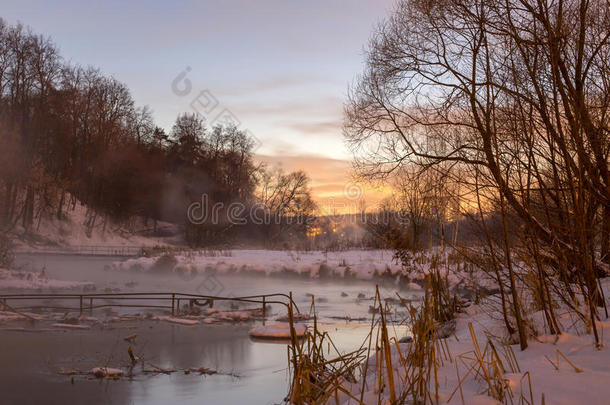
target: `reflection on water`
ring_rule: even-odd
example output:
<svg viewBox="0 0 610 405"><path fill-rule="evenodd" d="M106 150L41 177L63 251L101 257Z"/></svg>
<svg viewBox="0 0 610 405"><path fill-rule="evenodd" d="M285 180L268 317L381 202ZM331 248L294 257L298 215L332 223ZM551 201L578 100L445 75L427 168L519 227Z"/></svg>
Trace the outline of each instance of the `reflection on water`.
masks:
<svg viewBox="0 0 610 405"><path fill-rule="evenodd" d="M282 345L269 345L250 342L247 336L248 325L208 325L200 327L186 327L161 323L148 323L122 324L118 329L35 333L1 332L0 337L3 352L0 368L0 385L4 399L11 403L131 403L161 404L176 403L244 403L245 398L251 399L252 403L271 403L283 397L286 378L286 372L274 372L284 367L286 351ZM180 369L204 367L218 370L221 375L201 376L195 373L188 375L178 372L168 375L143 375L137 367L134 380L102 381L77 377L74 384L70 384L70 378L54 373L61 369L76 369L84 371L97 366L126 367L129 362L127 351L128 344L123 338L134 333L138 335L135 352L147 361L160 367ZM28 387L37 387L34 391Z"/></svg>
<svg viewBox="0 0 610 405"><path fill-rule="evenodd" d="M288 378L286 345L255 342L248 337L248 332L256 323L201 325L191 327L146 321L142 322L123 322L81 331L26 332L0 331L0 389L9 403L167 404L172 403L223 404L267 404L280 403L286 394ZM364 341L369 329L368 322L335 321L334 316L369 317L369 301L355 299L359 293L371 297L374 293L374 286L363 282L341 283L325 283L309 280L218 276L223 288L221 295L236 296L291 291L301 309L307 311L312 298L308 294L315 294L322 329L327 330L341 351L352 351ZM44 266L49 277L68 280L94 281L100 291L110 288L126 291L162 291L195 292L199 284L191 280L184 280L174 275L156 276L103 270L112 259L57 256L21 256L17 263L38 271ZM122 338L137 333L136 353L152 364L165 368L179 369L205 367L219 371L219 375L201 376L196 373L185 375L182 371L167 375L146 375L136 372L134 379L125 378L117 381L93 380L77 377L72 385L70 378L56 374L59 369L76 369L84 371L96 366L125 367L130 363L127 353L128 344ZM271 319L285 312L279 306L273 309ZM383 289L383 296L393 296L392 286ZM404 328L396 331L397 335L405 334Z"/></svg>

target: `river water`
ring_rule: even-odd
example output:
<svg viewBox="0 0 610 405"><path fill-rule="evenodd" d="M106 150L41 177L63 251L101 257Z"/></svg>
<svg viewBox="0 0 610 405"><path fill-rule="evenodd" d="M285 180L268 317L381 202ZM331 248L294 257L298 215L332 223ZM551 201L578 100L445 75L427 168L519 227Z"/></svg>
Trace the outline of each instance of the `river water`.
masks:
<svg viewBox="0 0 610 405"><path fill-rule="evenodd" d="M87 330L50 331L29 322L11 323L0 330L0 389L3 403L15 404L30 403L60 404L73 403L102 404L280 404L288 390L287 345L283 343L268 343L251 340L247 332L261 322L186 326L150 321L130 321L104 325ZM356 299L359 293L371 298L375 293L375 285L357 280L347 283L291 278L228 276L201 276L185 279L173 274L155 275L108 270L109 264L118 258L48 255L19 255L16 264L27 271L39 271L43 268L49 278L94 282L97 291L130 292L145 291L194 293L227 296L239 296L292 291L294 299L302 312L307 312L314 294L321 328L327 331L340 351L352 351L360 346L370 329L370 320L348 321L336 319L342 317L370 319L369 308L371 301ZM135 352L147 361L160 367L179 369L204 367L218 371L216 375L201 376L197 373L146 374L136 371L135 377L116 380L101 380L59 375L58 369L87 370L99 366L124 368L129 362L125 337L136 334ZM273 306L267 322L286 313L282 306ZM384 297L395 297L396 289L391 285L380 287ZM407 333L405 326L394 326L391 332L399 337ZM412 291L400 291L401 296L418 299L420 293ZM25 327L26 331L20 331L15 327Z"/></svg>

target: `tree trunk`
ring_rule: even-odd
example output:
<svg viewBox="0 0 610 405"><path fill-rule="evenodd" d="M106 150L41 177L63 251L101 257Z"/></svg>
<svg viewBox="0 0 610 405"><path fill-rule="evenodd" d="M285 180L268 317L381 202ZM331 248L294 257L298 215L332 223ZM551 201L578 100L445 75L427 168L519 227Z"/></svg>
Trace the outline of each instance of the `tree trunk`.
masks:
<svg viewBox="0 0 610 405"><path fill-rule="evenodd" d="M610 265L610 206L606 206L603 211L602 225L601 234L601 260L602 262Z"/></svg>

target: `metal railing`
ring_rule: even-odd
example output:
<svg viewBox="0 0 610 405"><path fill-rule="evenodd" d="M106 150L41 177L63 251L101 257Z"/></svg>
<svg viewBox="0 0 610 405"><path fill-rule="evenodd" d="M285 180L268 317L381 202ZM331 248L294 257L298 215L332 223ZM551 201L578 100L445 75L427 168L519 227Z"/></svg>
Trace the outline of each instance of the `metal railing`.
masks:
<svg viewBox="0 0 610 405"><path fill-rule="evenodd" d="M41 247L34 249L15 249L15 253L24 254L43 254L66 255L79 255L102 256L111 256L134 257L142 256L145 248L138 246L105 246L83 245L74 245L76 246L54 247Z"/></svg>
<svg viewBox="0 0 610 405"><path fill-rule="evenodd" d="M172 316L180 315L180 306L181 302L187 302L190 308L197 306L206 306L213 307L215 301L227 301L253 303L262 305L263 318L266 316L266 305L271 304L277 304L295 308L298 314L298 308L292 298L292 294L277 293L237 297L228 297L168 292L138 292L136 293L104 293L62 294L0 294L0 305L13 311L36 310L45 309L49 310L78 311L81 316L87 310L90 314L96 309L112 307L143 308L166 309L171 311ZM20 304L42 300L50 300L54 301L53 305L36 303L32 305L13 305L14 301ZM66 301L70 302L78 301L78 306L67 306L59 305Z"/></svg>

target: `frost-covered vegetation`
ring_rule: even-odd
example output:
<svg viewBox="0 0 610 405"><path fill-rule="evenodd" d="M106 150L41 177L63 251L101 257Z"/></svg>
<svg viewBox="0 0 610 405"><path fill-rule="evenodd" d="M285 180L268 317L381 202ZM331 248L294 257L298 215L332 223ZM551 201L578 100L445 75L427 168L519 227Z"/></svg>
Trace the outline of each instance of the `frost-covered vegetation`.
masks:
<svg viewBox="0 0 610 405"><path fill-rule="evenodd" d="M379 322L373 325L367 348L329 361L324 350L326 336L311 332L306 345L292 344L293 381L289 399L296 403L402 404L439 403L486 404L607 403L606 362L610 357L603 335L608 322L608 283L610 244L609 90L608 41L610 10L603 1L535 2L511 1L431 1L401 0L388 19L377 27L369 44L364 72L350 90L344 129L361 176L377 181L398 183L401 192L380 212L399 212L403 215L374 227L389 241L407 270L423 242L418 233L425 217L436 218L441 255L429 249L425 301L419 309L408 306L413 334L411 343L401 345L388 339L382 302L378 302ZM488 288L467 301L448 287L450 278L470 274L463 282ZM461 221L468 220L470 230L477 230L467 243L459 237Z"/></svg>
<svg viewBox="0 0 610 405"><path fill-rule="evenodd" d="M468 273L456 274L452 271L463 266L447 266L448 261L429 261L425 296L422 302L407 301L399 293L396 298L404 310L388 309L386 299L376 296L370 334L354 351L337 351L332 341L332 335L317 330L315 320L310 318L305 340L293 340L290 360L292 381L288 398L291 403L374 404L399 403L502 404L522 403L539 404L569 404L582 403L603 404L608 393L605 380L608 376L607 363L610 359L610 350L597 344L590 324L576 315L573 309L554 295L555 325L548 322L547 315L538 301L536 289L521 281L517 284L528 343L527 349L519 350L519 333L507 329L506 322L515 323L514 313L503 314L503 302L497 287L493 287L494 275L479 269L473 271L474 277L462 278ZM463 291L449 288L452 277L476 285L480 282L490 287L476 289L467 299ZM402 339L391 338L394 324L409 323L411 332ZM596 326L605 335L609 324L607 320L596 320ZM610 283L604 279L599 286L606 296L610 293ZM580 295L581 307L585 303Z"/></svg>

